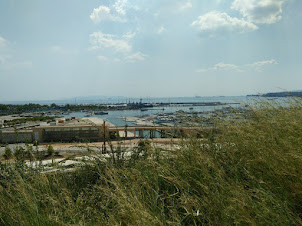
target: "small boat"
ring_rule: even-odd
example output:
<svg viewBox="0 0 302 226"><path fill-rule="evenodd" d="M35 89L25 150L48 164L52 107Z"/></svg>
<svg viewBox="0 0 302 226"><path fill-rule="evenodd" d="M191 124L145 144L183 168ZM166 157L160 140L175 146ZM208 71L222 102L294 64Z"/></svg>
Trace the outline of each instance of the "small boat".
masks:
<svg viewBox="0 0 302 226"><path fill-rule="evenodd" d="M102 111L98 111L93 114L98 115L107 115L109 113L107 112Z"/></svg>
<svg viewBox="0 0 302 226"><path fill-rule="evenodd" d="M96 114L92 111L84 115L84 117L91 117L95 115Z"/></svg>

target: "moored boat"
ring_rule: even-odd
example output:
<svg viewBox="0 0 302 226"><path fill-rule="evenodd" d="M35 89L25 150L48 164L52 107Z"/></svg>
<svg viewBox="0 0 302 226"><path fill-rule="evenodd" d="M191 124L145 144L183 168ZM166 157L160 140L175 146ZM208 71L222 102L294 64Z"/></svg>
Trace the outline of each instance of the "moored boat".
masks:
<svg viewBox="0 0 302 226"><path fill-rule="evenodd" d="M96 115L107 115L109 113L107 112L102 111L98 111L93 113Z"/></svg>

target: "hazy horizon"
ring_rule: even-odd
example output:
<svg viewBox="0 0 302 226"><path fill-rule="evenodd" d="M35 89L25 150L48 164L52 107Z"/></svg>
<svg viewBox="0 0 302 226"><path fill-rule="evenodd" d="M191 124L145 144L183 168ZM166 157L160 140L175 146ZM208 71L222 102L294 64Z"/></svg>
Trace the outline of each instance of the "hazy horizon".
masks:
<svg viewBox="0 0 302 226"><path fill-rule="evenodd" d="M0 8L0 102L59 100L78 97L101 96L146 97L156 98L160 97L229 96L242 96L262 93L301 90L302 78L301 74L302 44L302 29L298 26L302 20L302 1L294 0L178 0L147 1L127 0L93 0L89 1L71 0L61 1L57 0L49 1L30 0L26 1L1 0Z"/></svg>
<svg viewBox="0 0 302 226"><path fill-rule="evenodd" d="M172 99L170 100L185 99L196 99L196 100L212 98L212 99L224 97L226 98L239 97L246 97L245 95L241 95L239 96L180 96L152 97L143 97L115 96L82 96L66 98L56 99L47 99L25 100L4 101L0 101L0 104L25 104L29 103L48 104L56 103L57 104L75 104L92 103L90 104L97 103L95 104L100 103L98 104L105 103L109 103L111 100L111 103L115 103L120 102L118 103L139 102L141 98L143 102L153 102L159 100L167 100Z"/></svg>

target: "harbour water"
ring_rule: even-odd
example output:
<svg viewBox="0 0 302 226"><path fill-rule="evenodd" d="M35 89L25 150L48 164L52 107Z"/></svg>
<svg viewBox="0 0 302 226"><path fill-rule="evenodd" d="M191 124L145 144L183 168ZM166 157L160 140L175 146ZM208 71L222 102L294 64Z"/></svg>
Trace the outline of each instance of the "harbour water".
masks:
<svg viewBox="0 0 302 226"><path fill-rule="evenodd" d="M151 117L157 114L164 113L174 113L178 111L191 112L195 112L199 114L207 113L227 107L231 107L236 108L242 106L246 104L250 104L255 98L248 97L244 96L235 96L233 97L196 97L190 98L186 97L174 98L155 98L143 100L144 103L170 103L170 106L166 107L158 107L148 108L144 111L138 110L122 110L106 111L109 113L106 115L95 115L92 117L98 117L103 119L117 126L126 126L124 125L134 126L134 123L126 119L132 117L137 117L144 118ZM210 106L192 106L184 104L185 105L173 105L173 103L193 103L193 102L197 103L198 102L220 102L224 105ZM86 112L73 112L68 115L64 116L67 118L74 117L81 118L85 117ZM106 103L117 104L119 100L112 99ZM141 98L132 98L129 102L139 102ZM87 104L91 104L88 101ZM102 105L105 101L104 99Z"/></svg>

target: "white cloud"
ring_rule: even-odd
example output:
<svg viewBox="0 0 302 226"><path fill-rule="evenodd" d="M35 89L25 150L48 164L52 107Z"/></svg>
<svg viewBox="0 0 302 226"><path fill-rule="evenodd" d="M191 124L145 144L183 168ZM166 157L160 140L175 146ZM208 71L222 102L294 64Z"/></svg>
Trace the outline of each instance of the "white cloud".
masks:
<svg viewBox="0 0 302 226"><path fill-rule="evenodd" d="M91 50L102 48L111 48L116 52L120 52L124 53L129 52L132 50L132 47L127 40L119 39L117 36L109 34L105 34L101 32L95 32L90 35L90 42L92 45Z"/></svg>
<svg viewBox="0 0 302 226"><path fill-rule="evenodd" d="M135 36L135 33L133 33L129 32L120 37L110 34L105 34L101 32L95 32L90 35L90 42L92 46L88 49L91 50L102 49L106 48L110 50L114 50L111 52L107 52L106 55L98 55L97 58L100 61L115 62L119 62L123 61L127 63L135 63L140 61L144 61L148 55L144 54L140 52L132 52L132 47L130 43L131 39Z"/></svg>
<svg viewBox="0 0 302 226"><path fill-rule="evenodd" d="M262 72L263 67L270 65L274 65L278 64L276 60L272 59L272 60L259 61L251 64L246 65L252 68L256 71L258 72Z"/></svg>
<svg viewBox="0 0 302 226"><path fill-rule="evenodd" d="M243 71L239 68L241 67L233 64L217 63L219 64L214 65L213 69L217 71L234 71L241 72Z"/></svg>
<svg viewBox="0 0 302 226"><path fill-rule="evenodd" d="M220 63L218 63L211 67L205 68L201 68L196 70L196 72L201 73L203 73L213 71L225 71L244 72L247 68L251 68L258 72L262 72L263 67L270 65L274 65L278 64L276 60L272 59L273 60L268 60L255 62L251 64L241 65L243 66L232 64L226 64L222 62Z"/></svg>
<svg viewBox="0 0 302 226"><path fill-rule="evenodd" d="M5 70L20 69L24 69L31 68L33 64L31 61L15 61L13 53L14 51L13 47L9 41L0 36L0 69L1 71Z"/></svg>
<svg viewBox="0 0 302 226"><path fill-rule="evenodd" d="M109 7L101 5L97 8L94 8L93 12L91 13L90 18L95 24L99 23L103 21L113 21L120 22L124 22L127 21L119 16L120 15L125 15L120 13L123 13L121 12L111 12L114 11L109 8ZM121 10L120 8L119 10Z"/></svg>
<svg viewBox="0 0 302 226"><path fill-rule="evenodd" d="M60 46L51 46L50 48L52 52L58 52L62 51L62 47Z"/></svg>
<svg viewBox="0 0 302 226"><path fill-rule="evenodd" d="M133 63L140 61L144 61L147 56L147 55L140 52L136 52L138 53L135 53L126 57L125 58L126 62Z"/></svg>
<svg viewBox="0 0 302 226"><path fill-rule="evenodd" d="M2 37L0 35L0 49L6 48L8 45L8 41Z"/></svg>
<svg viewBox="0 0 302 226"><path fill-rule="evenodd" d="M21 69L27 69L32 68L33 64L31 61L26 61L16 62L9 60L5 60L3 63L1 60L1 55L0 58L0 66L1 64L0 70L4 70L8 71L6 70Z"/></svg>
<svg viewBox="0 0 302 226"><path fill-rule="evenodd" d="M18 62L11 64L11 67L16 68L32 68L33 64L31 61L21 61L23 62Z"/></svg>
<svg viewBox="0 0 302 226"><path fill-rule="evenodd" d="M179 10L182 11L184 11L193 7L191 2L189 1L183 4L180 4L179 6Z"/></svg>
<svg viewBox="0 0 302 226"><path fill-rule="evenodd" d="M196 28L199 31L203 33L207 33L211 35L211 36L215 36L217 33L220 34L235 32L236 33L243 33L253 31L258 29L258 27L254 24L250 22L233 17L230 16L226 13L222 13L214 11L212 11L200 17L197 20L192 23L192 26Z"/></svg>
<svg viewBox="0 0 302 226"><path fill-rule="evenodd" d="M226 64L222 62L216 64L212 67L206 68L202 68L195 71L201 73L212 71L230 71L239 72L243 72L243 71L240 66L239 66L232 64Z"/></svg>
<svg viewBox="0 0 302 226"><path fill-rule="evenodd" d="M108 7L104 6L99 6L98 8L94 8L93 12L91 13L90 18L94 23L98 23L105 20L108 20L112 19L112 15L110 13L110 9Z"/></svg>
<svg viewBox="0 0 302 226"><path fill-rule="evenodd" d="M7 55L0 55L0 65L5 65L12 57L13 56Z"/></svg>
<svg viewBox="0 0 302 226"><path fill-rule="evenodd" d="M282 8L283 4L288 0L235 0L232 4L232 9L239 11L243 17L244 17L249 21L255 23L271 24L275 23L281 19Z"/></svg>
<svg viewBox="0 0 302 226"><path fill-rule="evenodd" d="M68 49L58 45L55 45L50 47L50 51L53 53L66 54L77 54L78 52L77 50L73 49Z"/></svg>
<svg viewBox="0 0 302 226"><path fill-rule="evenodd" d="M165 27L163 26L161 26L156 32L157 34L161 34L166 31Z"/></svg>
<svg viewBox="0 0 302 226"><path fill-rule="evenodd" d="M200 68L195 71L198 73L204 73L210 71L209 68Z"/></svg>
<svg viewBox="0 0 302 226"><path fill-rule="evenodd" d="M127 0L117 0L113 6L112 6L118 14L123 15L123 16L127 14L126 13L125 7L127 3Z"/></svg>
<svg viewBox="0 0 302 226"><path fill-rule="evenodd" d="M98 60L103 61L108 61L109 60L108 57L100 55L101 56L97 56Z"/></svg>
<svg viewBox="0 0 302 226"><path fill-rule="evenodd" d="M127 39L131 39L135 37L136 33L134 32L127 32L127 33L123 35L123 38Z"/></svg>
<svg viewBox="0 0 302 226"><path fill-rule="evenodd" d="M102 55L98 55L100 56L97 56L97 58L99 61L106 62L119 62L122 61L118 58L116 57L114 58L110 58Z"/></svg>
<svg viewBox="0 0 302 226"><path fill-rule="evenodd" d="M0 36L0 63L1 69L2 69L7 66L12 58L13 58L11 54L9 53L12 51L9 51L8 46L9 42L7 40Z"/></svg>
<svg viewBox="0 0 302 226"><path fill-rule="evenodd" d="M92 13L91 13L90 18L95 24L105 21L126 22L127 22L127 11L131 10L138 11L140 10L137 5L134 5L130 3L126 0L117 0L113 2L115 3L108 5L110 6L101 5L97 8L94 8Z"/></svg>

